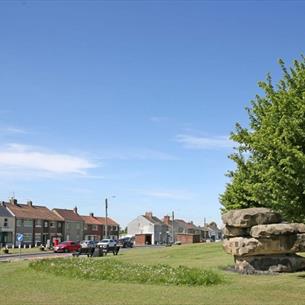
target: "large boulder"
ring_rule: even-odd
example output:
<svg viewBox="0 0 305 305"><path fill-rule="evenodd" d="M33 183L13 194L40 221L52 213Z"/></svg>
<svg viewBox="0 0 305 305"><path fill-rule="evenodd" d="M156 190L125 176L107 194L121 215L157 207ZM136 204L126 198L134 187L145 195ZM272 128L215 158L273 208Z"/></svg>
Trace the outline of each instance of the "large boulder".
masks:
<svg viewBox="0 0 305 305"><path fill-rule="evenodd" d="M235 257L235 270L241 273L251 274L260 273L288 272L293 272L305 270L305 258L294 254L288 254L284 255L274 255L262 256L240 257Z"/></svg>
<svg viewBox="0 0 305 305"><path fill-rule="evenodd" d="M282 254L299 252L303 252L305 249L305 234L294 234L292 235L285 235L273 236L270 238L262 238L258 239L254 238L249 238L237 237L224 240L223 245L224 250L228 253L235 256L248 256L263 255Z"/></svg>
<svg viewBox="0 0 305 305"><path fill-rule="evenodd" d="M226 225L223 230L223 233L224 237L250 237L250 228L246 228L234 227Z"/></svg>
<svg viewBox="0 0 305 305"><path fill-rule="evenodd" d="M257 225L262 224L278 223L281 222L281 216L277 213L267 208L249 208L247 209L242 209L232 210L222 215L222 219L225 225L234 227L247 228Z"/></svg>
<svg viewBox="0 0 305 305"><path fill-rule="evenodd" d="M257 225L251 228L250 235L255 238L268 237L281 235L294 234L301 233L305 233L305 224L299 223L292 223L288 224L284 223L280 223L278 224Z"/></svg>

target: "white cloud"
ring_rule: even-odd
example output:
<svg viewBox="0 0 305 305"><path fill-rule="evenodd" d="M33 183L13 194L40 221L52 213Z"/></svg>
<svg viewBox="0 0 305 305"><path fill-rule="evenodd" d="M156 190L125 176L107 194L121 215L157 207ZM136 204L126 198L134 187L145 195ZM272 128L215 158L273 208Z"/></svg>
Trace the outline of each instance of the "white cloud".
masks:
<svg viewBox="0 0 305 305"><path fill-rule="evenodd" d="M181 144L186 148L191 149L200 149L198 150L213 149L232 148L233 146L233 142L226 136L205 137L203 136L196 136L185 134L180 134L176 136L176 141Z"/></svg>
<svg viewBox="0 0 305 305"><path fill-rule="evenodd" d="M35 174L39 173L48 175L49 174L56 174L60 175L65 174L70 174L87 175L87 170L96 167L96 165L90 161L82 157L66 154L47 152L41 149L25 145L15 144L9 144L1 149L0 154L0 172L7 172L10 170L16 171L21 173L28 172L32 172Z"/></svg>
<svg viewBox="0 0 305 305"><path fill-rule="evenodd" d="M24 134L29 133L24 129L20 128L11 126L7 126L3 127L0 127L0 134Z"/></svg>

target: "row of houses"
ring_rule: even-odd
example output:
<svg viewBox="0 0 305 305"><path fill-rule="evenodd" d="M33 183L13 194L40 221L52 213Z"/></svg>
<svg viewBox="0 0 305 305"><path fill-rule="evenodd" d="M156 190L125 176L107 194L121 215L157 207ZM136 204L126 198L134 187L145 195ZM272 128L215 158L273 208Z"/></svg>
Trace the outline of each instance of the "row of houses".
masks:
<svg viewBox="0 0 305 305"><path fill-rule="evenodd" d="M0 245L16 245L16 237L18 233L23 234L23 243L32 245L39 244L47 244L47 242L54 242L55 239L59 241L68 240L80 241L84 239L93 240L100 240L107 237L117 239L119 235L120 228L118 223L111 218L97 217L91 212L89 216L80 215L76 207L73 209L64 209L56 208L51 210L44 206L37 205L33 205L32 201L29 201L25 204L19 204L15 198L11 198L8 203L3 201L0 204Z"/></svg>
<svg viewBox="0 0 305 305"><path fill-rule="evenodd" d="M197 226L192 222L188 222L182 219L176 219L172 218L168 215L164 216L162 220L155 216L154 216L152 212L147 212L143 215L140 215L128 224L127 229L128 235L135 236L135 241L137 245L158 244L165 244L170 242L193 243L205 241L213 241L222 239L222 230L220 230L215 222L208 224L204 222L204 226Z"/></svg>

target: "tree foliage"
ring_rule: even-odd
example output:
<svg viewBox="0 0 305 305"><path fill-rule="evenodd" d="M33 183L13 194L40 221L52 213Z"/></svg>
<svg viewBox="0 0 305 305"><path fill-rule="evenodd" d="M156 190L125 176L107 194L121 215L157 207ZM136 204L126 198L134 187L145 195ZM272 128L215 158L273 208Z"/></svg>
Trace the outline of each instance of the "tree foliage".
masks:
<svg viewBox="0 0 305 305"><path fill-rule="evenodd" d="M294 62L292 67L287 69L283 61L279 61L283 74L282 79L274 86L269 74L265 82L260 82L259 86L264 92L263 96L257 95L247 110L249 117L249 128L244 128L237 122L235 129L231 134L231 139L237 143L234 153L229 156L236 164L236 170L227 173L231 180L227 185L225 191L220 197L220 201L223 207L223 211L239 208L258 207L268 207L280 211L288 221L305 221L305 215L305 59L303 55L301 60Z"/></svg>

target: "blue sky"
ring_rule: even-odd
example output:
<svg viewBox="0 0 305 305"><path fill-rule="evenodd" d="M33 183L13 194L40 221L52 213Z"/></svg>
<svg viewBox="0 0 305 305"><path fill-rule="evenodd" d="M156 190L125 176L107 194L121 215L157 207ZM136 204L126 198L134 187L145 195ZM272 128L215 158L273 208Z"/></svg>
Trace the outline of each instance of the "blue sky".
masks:
<svg viewBox="0 0 305 305"><path fill-rule="evenodd" d="M149 210L160 217L175 211L176 216L202 225L204 219L220 222L219 193L223 192L227 178L223 175L234 166L227 156L233 149L228 137L237 121L247 125L247 116L244 108L259 91L257 82L264 79L267 72L271 72L275 80L281 76L277 61L281 57L289 64L304 51L305 3L299 1L65 1L0 1L0 147L0 199L5 200L13 194L22 202L30 199L35 203L49 206L72 208L77 205L81 214L95 213L104 216L104 198L114 196L109 203L109 214L124 226L135 217Z"/></svg>

